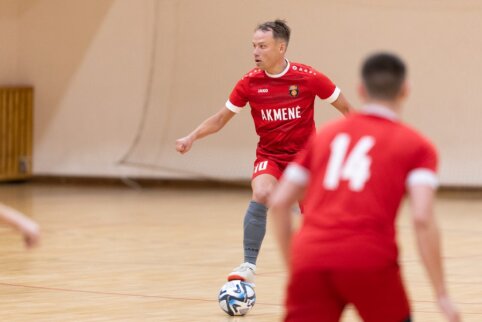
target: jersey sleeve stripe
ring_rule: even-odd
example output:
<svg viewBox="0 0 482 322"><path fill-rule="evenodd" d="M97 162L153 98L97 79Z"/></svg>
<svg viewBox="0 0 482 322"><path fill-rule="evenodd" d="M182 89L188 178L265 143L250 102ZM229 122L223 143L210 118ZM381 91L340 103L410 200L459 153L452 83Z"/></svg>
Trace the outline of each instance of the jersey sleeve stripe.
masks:
<svg viewBox="0 0 482 322"><path fill-rule="evenodd" d="M422 168L418 168L413 170L409 173L407 180L407 186L411 186L410 187L418 185L427 185L435 189L437 188L439 184L438 179L436 175L436 173L429 169Z"/></svg>
<svg viewBox="0 0 482 322"><path fill-rule="evenodd" d="M242 109L242 107L239 107L233 104L228 100L225 105L228 109L235 113L239 113Z"/></svg>
<svg viewBox="0 0 482 322"><path fill-rule="evenodd" d="M288 166L283 174L283 178L288 181L302 186L306 186L309 180L310 176L309 171L300 165L295 163L293 163Z"/></svg>
<svg viewBox="0 0 482 322"><path fill-rule="evenodd" d="M336 101L338 98L341 92L341 90L337 87L336 87L331 96L323 100L324 101L330 103L330 104Z"/></svg>

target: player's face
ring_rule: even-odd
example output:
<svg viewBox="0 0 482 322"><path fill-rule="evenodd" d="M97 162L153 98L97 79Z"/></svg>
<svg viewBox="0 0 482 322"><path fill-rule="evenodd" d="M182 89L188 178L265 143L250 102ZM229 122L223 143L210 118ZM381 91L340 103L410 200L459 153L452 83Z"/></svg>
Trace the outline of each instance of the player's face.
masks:
<svg viewBox="0 0 482 322"><path fill-rule="evenodd" d="M273 36L272 31L266 31L258 30L254 33L253 40L253 54L256 65L261 69L269 72L274 69L275 69L278 64L284 64L284 55L286 47L285 43L283 41L274 39Z"/></svg>

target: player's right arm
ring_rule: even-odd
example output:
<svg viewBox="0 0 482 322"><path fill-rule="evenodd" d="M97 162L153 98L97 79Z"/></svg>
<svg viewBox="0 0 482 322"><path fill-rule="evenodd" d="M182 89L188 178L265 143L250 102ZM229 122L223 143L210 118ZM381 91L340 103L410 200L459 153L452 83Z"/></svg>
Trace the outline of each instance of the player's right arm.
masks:
<svg viewBox="0 0 482 322"><path fill-rule="evenodd" d="M180 139L176 140L176 150L182 154L186 153L190 150L193 143L197 140L202 138L206 136L217 132L225 126L232 118L235 114L237 114L225 107L222 107L218 112L202 122L197 128L188 135Z"/></svg>
<svg viewBox="0 0 482 322"><path fill-rule="evenodd" d="M290 267L291 257L291 247L293 232L293 228L291 214L293 205L303 199L310 177L311 154L313 150L313 142L315 137L313 136L302 151L298 154L294 162L290 163L283 174L271 195L268 202L268 206L275 234L283 260L288 268Z"/></svg>
<svg viewBox="0 0 482 322"><path fill-rule="evenodd" d="M37 245L39 241L40 235L39 227L37 223L27 217L18 211L5 205L0 203L0 220L4 222L18 230L24 236L25 245L29 248Z"/></svg>
<svg viewBox="0 0 482 322"><path fill-rule="evenodd" d="M287 268L290 267L291 258L291 254L290 254L293 232L292 217L291 219L293 205L299 200L301 200L305 190L306 183L295 180L289 176L285 175L288 172L299 172L303 173L306 171L300 166L296 164L291 164L276 186L268 201L269 208L276 239L281 253L282 258Z"/></svg>
<svg viewBox="0 0 482 322"><path fill-rule="evenodd" d="M182 154L188 152L195 141L206 136L217 132L221 129L231 120L233 116L241 111L248 101L247 92L247 88L249 80L249 77L244 77L238 81L231 93L226 105L213 115L201 123L195 130L185 137L176 140L176 150Z"/></svg>
<svg viewBox="0 0 482 322"><path fill-rule="evenodd" d="M415 229L418 250L421 257L436 296L437 302L442 312L450 322L457 322L461 321L459 312L449 297L447 291L444 278L444 274L441 255L440 237L433 209L433 203L435 192L434 187L424 184L409 185L408 190L413 221Z"/></svg>

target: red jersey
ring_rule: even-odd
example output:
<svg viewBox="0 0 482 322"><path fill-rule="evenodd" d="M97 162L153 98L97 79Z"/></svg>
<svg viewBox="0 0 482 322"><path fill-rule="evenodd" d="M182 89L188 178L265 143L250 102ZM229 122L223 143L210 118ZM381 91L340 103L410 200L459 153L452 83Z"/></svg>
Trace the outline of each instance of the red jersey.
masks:
<svg viewBox="0 0 482 322"><path fill-rule="evenodd" d="M259 139L257 151L257 157L267 157L275 160L292 161L297 152L301 150L315 129L314 118L314 101L316 96L330 103L334 102L338 98L340 91L325 75L308 66L297 63L291 63L287 61L287 66L284 71L277 75L271 75L262 70L255 68L245 75L236 85L226 103L226 107L237 114L248 102L251 108L251 112Z"/></svg>
<svg viewBox="0 0 482 322"><path fill-rule="evenodd" d="M287 169L283 175L286 179L306 186L304 221L300 231L293 239L293 265L334 269L353 268L370 268L383 267L396 264L398 256L395 231L395 223L396 215L407 185L421 184L437 186L436 174L437 154L432 144L418 133L396 120L396 114L384 107L372 105L365 108L364 112L351 115L346 119L331 124L323 128L310 142L305 149Z"/></svg>

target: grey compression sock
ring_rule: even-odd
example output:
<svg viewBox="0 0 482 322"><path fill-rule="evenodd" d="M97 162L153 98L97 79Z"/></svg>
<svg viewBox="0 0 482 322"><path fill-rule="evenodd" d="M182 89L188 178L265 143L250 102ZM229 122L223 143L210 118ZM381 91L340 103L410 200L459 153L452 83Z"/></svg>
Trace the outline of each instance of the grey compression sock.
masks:
<svg viewBox="0 0 482 322"><path fill-rule="evenodd" d="M266 230L266 226L267 208L265 205L258 203L254 201L251 201L246 212L244 220L244 237L243 241L244 251L244 260L255 265L263 239L265 235Z"/></svg>

